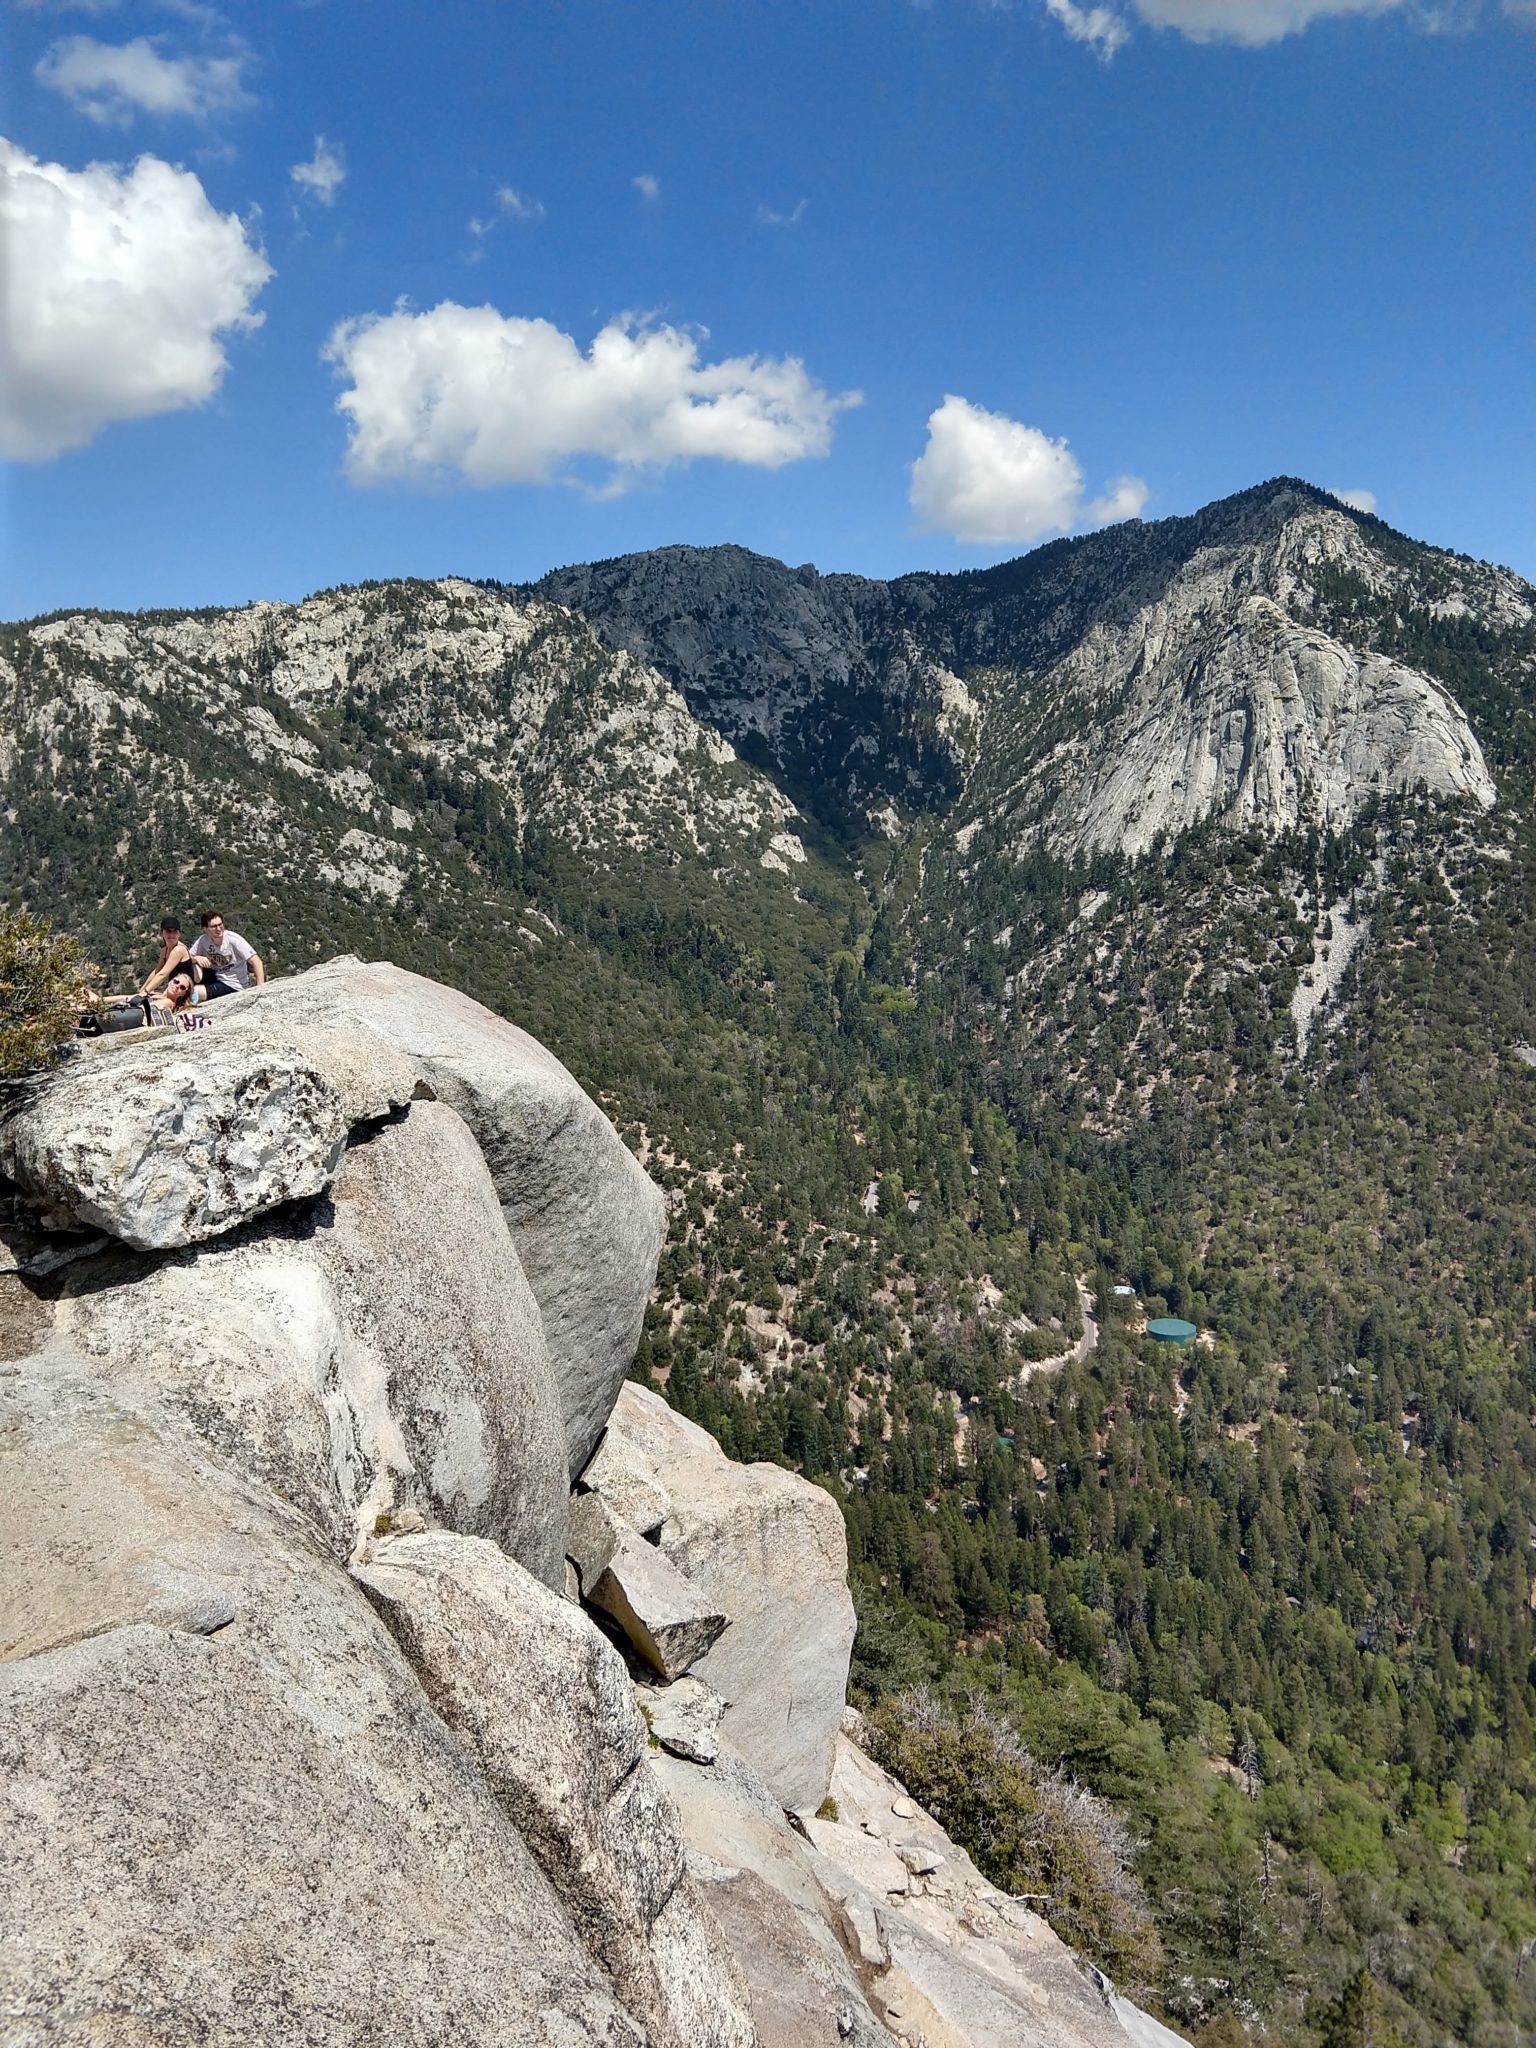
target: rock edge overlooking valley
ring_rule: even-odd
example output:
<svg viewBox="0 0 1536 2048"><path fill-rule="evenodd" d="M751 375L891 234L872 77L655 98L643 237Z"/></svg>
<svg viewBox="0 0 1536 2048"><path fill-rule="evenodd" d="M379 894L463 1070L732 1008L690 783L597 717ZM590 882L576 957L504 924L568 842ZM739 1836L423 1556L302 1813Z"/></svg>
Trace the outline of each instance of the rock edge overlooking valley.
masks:
<svg viewBox="0 0 1536 2048"><path fill-rule="evenodd" d="M0 1612L0 1782L10 1862L0 1920L0 2039L7 2043L527 2043L529 2048L778 2048L897 2039L919 2048L1109 2048L1154 2027L1081 1969L1042 1921L995 1890L859 1747L843 1706L853 1629L842 1518L828 1494L776 1466L739 1466L656 1395L625 1381L664 1230L661 1196L566 1070L526 1034L455 993L386 965L341 960L223 1006L210 1033L87 1047L40 1081L0 1135L16 1243L0 1288L0 1518L11 1566Z"/></svg>

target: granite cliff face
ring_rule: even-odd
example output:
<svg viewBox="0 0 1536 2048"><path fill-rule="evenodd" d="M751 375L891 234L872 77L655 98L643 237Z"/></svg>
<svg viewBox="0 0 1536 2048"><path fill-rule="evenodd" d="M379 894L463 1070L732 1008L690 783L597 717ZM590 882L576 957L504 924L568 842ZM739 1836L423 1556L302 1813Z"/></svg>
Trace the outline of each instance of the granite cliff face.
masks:
<svg viewBox="0 0 1536 2048"><path fill-rule="evenodd" d="M888 584L790 569L735 548L675 549L554 573L536 589L582 613L610 645L639 654L674 682L696 712L803 789L819 780L875 818L882 802L950 815L956 826L1005 811L1021 844L1040 840L1064 854L1111 849L1135 856L1207 819L1273 839L1299 826L1339 830L1372 799L1420 789L1490 808L1495 785L1465 713L1435 678L1361 643L1329 603L1343 588L1390 608L1430 601L1443 615L1490 616L1506 627L1528 627L1536 616L1530 590L1515 577L1418 548L1405 560L1396 536L1306 486L1277 484L1190 518L1111 530L966 577L909 576Z"/></svg>
<svg viewBox="0 0 1536 2048"><path fill-rule="evenodd" d="M41 1080L4 1120L7 1231L0 1294L0 1513L8 1563L0 1606L0 1791L9 1869L0 1912L0 2000L7 2043L415 2040L455 2048L779 2048L899 2040L918 2048L1115 2048L1146 2027L1030 1913L1013 1908L841 1731L853 1620L842 1515L828 1494L776 1466L739 1466L657 1395L623 1383L661 1239L661 1196L562 1067L516 1028L420 977L343 960L228 1003L198 1032L87 1046ZM818 1809L834 1779L852 1809L840 1825Z"/></svg>
<svg viewBox="0 0 1536 2048"><path fill-rule="evenodd" d="M1099 608L1073 650L1035 675L1028 693L994 690L975 816L1003 808L1060 852L1119 851L1137 856L1207 820L1271 840L1299 828L1344 830L1371 799L1422 789L1491 809L1496 787L1464 712L1433 678L1384 655L1355 647L1319 628L1308 568L1371 570L1371 556L1345 514L1313 507L1293 514L1270 543L1200 547L1174 571L1158 597L1129 612L1119 603Z"/></svg>

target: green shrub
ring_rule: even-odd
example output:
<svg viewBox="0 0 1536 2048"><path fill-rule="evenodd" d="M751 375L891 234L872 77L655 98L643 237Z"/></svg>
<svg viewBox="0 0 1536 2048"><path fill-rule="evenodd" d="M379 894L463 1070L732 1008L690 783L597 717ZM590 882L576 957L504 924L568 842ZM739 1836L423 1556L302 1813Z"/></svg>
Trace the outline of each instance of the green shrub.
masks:
<svg viewBox="0 0 1536 2048"><path fill-rule="evenodd" d="M77 1008L86 996L93 973L77 942L27 911L0 908L0 1079L17 1078L45 1064L73 1034Z"/></svg>
<svg viewBox="0 0 1536 2048"><path fill-rule="evenodd" d="M1059 1331L1048 1328L1038 1328L1019 1334L1013 1339L1015 1355L1024 1362L1038 1362L1059 1356L1072 1349L1075 1340Z"/></svg>
<svg viewBox="0 0 1536 2048"><path fill-rule="evenodd" d="M878 1758L939 1821L997 1887L1032 1904L1063 1939L1122 1983L1141 1987L1156 1981L1162 1956L1145 1898L1130 1868L1137 1846L1111 1807L1063 1774L1038 1764L1009 1725L979 1702L954 1711L923 1689L880 1701L868 1715Z"/></svg>

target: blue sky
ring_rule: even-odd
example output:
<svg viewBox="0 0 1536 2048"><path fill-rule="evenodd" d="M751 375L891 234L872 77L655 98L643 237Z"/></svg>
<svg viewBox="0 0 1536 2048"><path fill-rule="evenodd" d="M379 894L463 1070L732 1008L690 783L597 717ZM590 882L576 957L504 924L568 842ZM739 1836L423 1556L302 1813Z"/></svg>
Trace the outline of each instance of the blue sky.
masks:
<svg viewBox="0 0 1536 2048"><path fill-rule="evenodd" d="M0 196L12 287L0 308L0 443L6 450L0 615L66 606L226 603L397 573L533 577L552 565L676 541L735 540L794 561L877 574L978 564L1117 515L1179 513L1277 472L1366 493L1403 530L1536 574L1535 4L1530 0L928 0L434 0L267 0L258 7L0 0L7 41Z"/></svg>

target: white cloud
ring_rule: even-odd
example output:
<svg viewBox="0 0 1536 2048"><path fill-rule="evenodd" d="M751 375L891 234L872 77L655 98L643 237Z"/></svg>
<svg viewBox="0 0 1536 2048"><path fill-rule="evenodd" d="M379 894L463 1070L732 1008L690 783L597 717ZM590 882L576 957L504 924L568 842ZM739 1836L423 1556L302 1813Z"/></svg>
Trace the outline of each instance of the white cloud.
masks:
<svg viewBox="0 0 1536 2048"><path fill-rule="evenodd" d="M496 202L501 212L513 218L523 220L533 220L543 218L545 211L543 203L520 193L509 186L502 186L496 192Z"/></svg>
<svg viewBox="0 0 1536 2048"><path fill-rule="evenodd" d="M771 227L797 227L806 213L808 201L802 197L789 213L781 213L761 203L757 208L756 219L759 224Z"/></svg>
<svg viewBox="0 0 1536 2048"><path fill-rule="evenodd" d="M330 206L346 176L346 167L339 147L330 145L324 135L316 134L313 155L310 160L290 166L290 180L323 205Z"/></svg>
<svg viewBox="0 0 1536 2048"><path fill-rule="evenodd" d="M39 82L65 96L77 111L101 123L127 123L140 111L160 117L184 116L199 120L249 103L243 80L247 57L241 48L219 57L196 56L166 57L149 38L139 37L120 45L105 44L87 35L74 35L52 44L35 67Z"/></svg>
<svg viewBox="0 0 1536 2048"><path fill-rule="evenodd" d="M348 472L357 483L454 477L480 487L569 479L571 464L591 460L613 466L608 488L621 491L638 471L706 457L769 468L828 453L836 413L860 402L860 393L830 394L794 358L737 357L711 364L701 360L697 334L623 319L605 325L584 355L573 338L545 320L503 316L495 308L444 303L425 313L407 309L340 323L323 352L349 382L336 404L349 420Z"/></svg>
<svg viewBox="0 0 1536 2048"><path fill-rule="evenodd" d="M1335 490L1330 493L1342 503L1354 509L1375 516L1377 509L1377 500L1374 493L1365 489L1348 489L1346 490Z"/></svg>
<svg viewBox="0 0 1536 2048"><path fill-rule="evenodd" d="M1389 12L1405 4L1405 0L1132 0L1137 12L1152 26L1174 28L1195 42L1231 42L1252 46L1267 44L1307 29L1314 21L1331 16Z"/></svg>
<svg viewBox="0 0 1536 2048"><path fill-rule="evenodd" d="M1108 5L1080 5L1077 0L1044 0L1048 11L1072 39L1087 44L1106 62L1128 41L1130 32L1124 18Z"/></svg>
<svg viewBox="0 0 1536 2048"><path fill-rule="evenodd" d="M473 217L467 222L468 231L479 241L492 234L501 218L507 217L525 221L534 221L544 218L545 208L541 201L529 197L508 186L501 186L494 195L495 207L488 215ZM473 249L467 260L478 261L483 258L483 250Z"/></svg>
<svg viewBox="0 0 1536 2048"><path fill-rule="evenodd" d="M652 173L642 173L632 177L631 184L647 202L656 201L660 193L660 182Z"/></svg>
<svg viewBox="0 0 1536 2048"><path fill-rule="evenodd" d="M1445 28L1456 0L1096 0L1042 0L1045 8L1070 37L1089 46L1107 62L1129 41L1133 18L1153 28L1170 29L1197 43L1229 43L1257 47L1277 42L1329 17L1374 15L1402 11L1425 29ZM1504 13L1536 19L1536 0L1500 0ZM1494 0L1467 0L1466 14L1471 18L1490 12Z"/></svg>
<svg viewBox="0 0 1536 2048"><path fill-rule="evenodd" d="M146 155L129 169L98 164L79 172L39 160L0 138L0 272L26 280L26 289L0 293L0 453L13 459L38 460L89 441L105 423L195 406L213 396L227 365L221 337L261 324L252 304L272 270L240 221L213 208L196 176Z"/></svg>
<svg viewBox="0 0 1536 2048"><path fill-rule="evenodd" d="M928 420L928 443L911 470L910 502L925 526L946 531L960 541L989 545L1018 545L1068 530L1083 521L1104 524L1139 515L1148 493L1142 480L1127 476L1112 481L1105 495L1084 508L1082 472L1065 439L1052 439L1042 431L949 394Z"/></svg>
<svg viewBox="0 0 1536 2048"><path fill-rule="evenodd" d="M1095 527L1116 524L1140 517L1150 495L1148 486L1144 479L1128 474L1110 480L1103 495L1090 502L1085 515L1086 523Z"/></svg>

